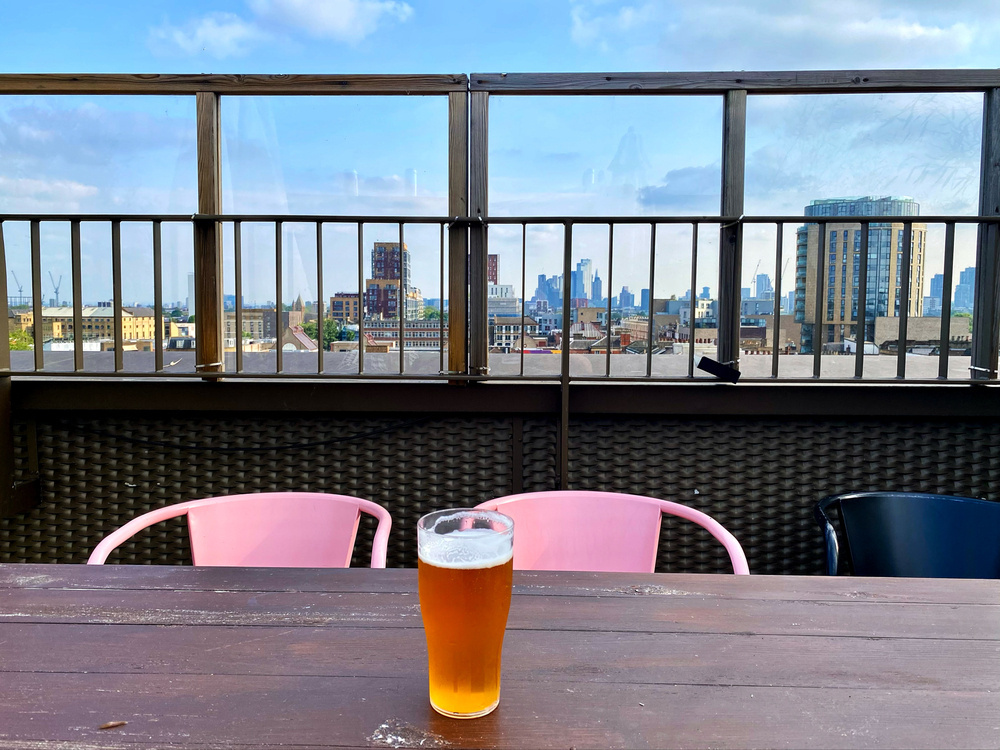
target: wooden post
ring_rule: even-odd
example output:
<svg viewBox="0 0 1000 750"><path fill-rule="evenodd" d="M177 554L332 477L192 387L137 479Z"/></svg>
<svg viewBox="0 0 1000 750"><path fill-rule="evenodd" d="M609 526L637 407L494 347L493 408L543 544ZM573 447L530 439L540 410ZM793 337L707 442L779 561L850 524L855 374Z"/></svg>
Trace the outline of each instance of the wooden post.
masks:
<svg viewBox="0 0 1000 750"><path fill-rule="evenodd" d="M448 283L448 373L463 374L468 372L467 348L468 336L467 322L468 256L468 228L460 223L449 228ZM455 218L468 217L468 177L469 169L468 146L468 106L469 94L465 92L449 93L449 216ZM443 300L440 315L444 316Z"/></svg>
<svg viewBox="0 0 1000 750"><path fill-rule="evenodd" d="M475 223L470 226L469 279L469 372L475 375L488 374L487 274L487 227L481 223ZM484 92L475 92L470 95L470 151L469 216L473 219L486 219L488 214L487 172L488 168L488 94Z"/></svg>
<svg viewBox="0 0 1000 750"><path fill-rule="evenodd" d="M0 221L0 297L3 301L3 329L0 333L0 519L28 511L38 503L39 482L37 475L27 482L15 484L14 480L12 398L12 387L10 371L10 360L7 301L8 300L7 273L2 221Z"/></svg>
<svg viewBox="0 0 1000 750"><path fill-rule="evenodd" d="M998 300L1000 293L1000 227L996 224L982 224L978 229L971 363L971 378L986 379L997 377L1000 324ZM979 213L983 216L1000 216L1000 88L991 88L985 94L982 139L981 176Z"/></svg>
<svg viewBox="0 0 1000 750"><path fill-rule="evenodd" d="M215 220L197 220L194 227L194 252L196 339L196 368L203 373L224 371L222 312L222 241L221 224ZM197 131L198 209L200 214L219 214L221 210L221 146L219 95L208 92L199 92L196 97Z"/></svg>
<svg viewBox="0 0 1000 750"><path fill-rule="evenodd" d="M719 361L738 369L739 347L743 224L730 224L722 227L720 234L720 273L718 298L718 327L719 331L718 356ZM745 90L732 90L724 94L721 210L722 216L741 217L744 209L744 190L746 119L746 100L747 94Z"/></svg>

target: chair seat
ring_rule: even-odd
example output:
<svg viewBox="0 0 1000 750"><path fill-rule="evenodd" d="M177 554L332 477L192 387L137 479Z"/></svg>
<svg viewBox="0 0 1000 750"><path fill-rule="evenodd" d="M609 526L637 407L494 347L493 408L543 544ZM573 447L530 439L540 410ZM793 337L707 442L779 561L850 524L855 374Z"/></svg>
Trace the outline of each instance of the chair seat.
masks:
<svg viewBox="0 0 1000 750"><path fill-rule="evenodd" d="M157 509L134 519L102 540L88 560L88 564L103 564L112 550L143 529L161 521L183 515L187 517L193 563L197 565L275 567L347 567L350 563L362 512L375 516L378 523L372 550L371 567L384 567L391 517L381 506L360 498L322 493L296 492L281 492L225 496L184 502Z"/></svg>
<svg viewBox="0 0 1000 750"><path fill-rule="evenodd" d="M514 519L514 567L518 569L653 572L655 564L663 514L676 515L699 524L724 545L737 574L749 573L744 552L735 537L707 514L680 504L649 497L619 493L588 491L550 491L507 496L482 503L477 507L503 512Z"/></svg>

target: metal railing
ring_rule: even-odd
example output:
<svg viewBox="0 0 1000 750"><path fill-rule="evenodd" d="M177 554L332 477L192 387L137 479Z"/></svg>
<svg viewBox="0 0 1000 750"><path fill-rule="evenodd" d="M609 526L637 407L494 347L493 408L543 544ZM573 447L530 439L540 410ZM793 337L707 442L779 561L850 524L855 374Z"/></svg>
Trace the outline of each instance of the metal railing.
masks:
<svg viewBox="0 0 1000 750"><path fill-rule="evenodd" d="M646 381L696 379L693 344L687 348L687 371L678 377L656 375L653 365L656 227L668 224L688 225L692 236L690 324L693 335L699 239L709 227L719 231L718 360L738 367L743 229L748 224L773 224L776 232L775 269L781 268L785 224L857 222L863 230L859 289L867 290L867 230L870 225L885 220L904 225L906 234L896 373L891 380L905 379L909 291L909 238L914 222L945 224L945 285L952 288L955 224L978 225L971 373L974 380L996 381L1000 330L1000 228L1000 72L993 70L937 71L817 71L784 73L502 74L435 76L260 76L0 75L0 94L194 95L197 99L198 213L191 215L0 214L0 295L7 296L7 275L3 246L3 226L11 221L30 223L33 318L38 331L42 320L40 230L43 221L70 223L73 288L74 349L72 371L48 371L37 339L32 361L34 374L228 378L244 377L403 378L458 380L505 379L628 380L612 373L612 308L608 294L604 376L572 374L568 331L571 315L569 294L574 226L599 223L608 226L609 290L614 277L614 228L629 223L650 227L649 298L645 372L634 376ZM788 94L970 92L985 94L979 216L855 217L743 216L747 95ZM722 184L720 214L711 216L491 217L488 210L488 103L491 96L541 95L712 95L723 97ZM274 373L248 372L243 346L235 346L233 368L227 367L222 330L223 227L232 227L236 286L236 332L242 334L241 226L249 222L274 224L276 315L280 320L282 285L282 225L295 223L315 225L320 328L323 320L323 227L330 224L355 225L358 232L358 303L364 299L362 235L366 224L395 224L401 247L409 224L436 224L439 228L439 277L442 301L448 297L450 313L446 348L442 314L437 371L407 372L405 346L405 314L399 314L399 347L395 371L371 372L365 366L363 313L361 317L357 372L330 372L319 354L314 372L288 372L280 345L274 349ZM449 216L321 216L224 214L221 203L219 97L249 95L446 95L449 103ZM489 225L521 226L521 315L523 336L527 226L553 223L564 227L562 326L564 330L559 374L526 374L523 344L516 373L490 373L486 280ZM125 370L121 329L121 223L142 221L151 225L156 318L163 318L160 230L163 223L190 222L194 241L196 307L199 315L194 372L173 374L164 366L162 334L158 325L151 371ZM114 322L113 367L104 374L85 369L80 323L80 226L91 221L110 223ZM942 310L938 379L948 379L947 314ZM817 264L813 326L822 330L823 262ZM814 346L812 379L822 379L822 346ZM0 370L10 371L10 354L5 337L0 337ZM864 378L864 345L856 347L854 379ZM771 349L771 380L780 377L777 345ZM864 331L868 305L858 306L858 328ZM406 310L405 288L399 283L397 312ZM777 300L773 317L775 338L781 321ZM780 272L774 298L780 299Z"/></svg>

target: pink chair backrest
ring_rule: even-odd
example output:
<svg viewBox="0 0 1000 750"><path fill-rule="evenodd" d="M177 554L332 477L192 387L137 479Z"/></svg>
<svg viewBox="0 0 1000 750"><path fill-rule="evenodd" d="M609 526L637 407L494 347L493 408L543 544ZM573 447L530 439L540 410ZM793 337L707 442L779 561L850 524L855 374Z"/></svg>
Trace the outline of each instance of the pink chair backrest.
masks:
<svg viewBox="0 0 1000 750"><path fill-rule="evenodd" d="M735 574L749 574L744 552L735 537L708 515L680 504L648 497L618 493L587 491L549 491L509 496L482 503L477 507L501 511L514 519L514 565L515 569L650 572L654 570L663 512L679 516L705 527L727 549Z"/></svg>
<svg viewBox="0 0 1000 750"><path fill-rule="evenodd" d="M379 519L372 555L371 567L385 567L386 548L391 518L383 508L369 501L348 496L301 492L281 492L228 496L190 501L158 509L138 517L104 539L94 551L89 562L98 565L106 560L108 553L143 528L170 517L187 514L193 564L211 566L298 567L348 567L352 555L361 512L369 513Z"/></svg>

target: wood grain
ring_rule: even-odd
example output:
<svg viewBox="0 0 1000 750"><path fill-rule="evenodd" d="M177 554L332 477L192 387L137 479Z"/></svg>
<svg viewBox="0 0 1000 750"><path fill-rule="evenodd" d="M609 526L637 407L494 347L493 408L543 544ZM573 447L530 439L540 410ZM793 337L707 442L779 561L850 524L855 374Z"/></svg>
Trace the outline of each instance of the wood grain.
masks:
<svg viewBox="0 0 1000 750"><path fill-rule="evenodd" d="M1000 71L994 69L946 70L791 71L730 72L547 73L471 74L469 86L472 91L513 94L639 94L658 93L719 94L734 90L744 90L751 93L794 94L862 92L877 93L898 92L981 91L1000 86Z"/></svg>
<svg viewBox="0 0 1000 750"><path fill-rule="evenodd" d="M468 278L468 228L461 225L452 225L448 231L448 291L449 313L448 350L448 372L464 374L468 372L468 356L467 345L468 339L467 302ZM469 111L469 93L449 93L449 216L454 217L468 217L469 200Z"/></svg>
<svg viewBox="0 0 1000 750"><path fill-rule="evenodd" d="M822 688L1000 690L1000 653L994 640L940 640L931 654L922 638L846 638L822 636L685 633L570 631L510 628L505 638L504 679L555 683L590 682L659 684L771 686ZM426 644L422 628L379 629L378 648L373 648L371 627L280 626L243 627L130 625L62 624L11 622L0 624L4 654L0 662L3 672L80 672L116 674L278 675L291 673L320 676L419 677L425 675ZM969 670L966 665L981 662L982 672ZM127 651L117 645L128 642Z"/></svg>
<svg viewBox="0 0 1000 750"><path fill-rule="evenodd" d="M486 225L474 224L469 227L469 368L473 375L487 374L488 367L487 260L488 246ZM487 218L488 212L488 94L481 92L470 94L470 128L469 217L474 218Z"/></svg>
<svg viewBox="0 0 1000 750"><path fill-rule="evenodd" d="M671 595L624 597L591 596L515 596L507 628L581 631L684 633L702 632L739 635L814 635L858 638L879 637L996 640L1000 631L1000 605L977 605L886 603L865 601L841 602L735 600ZM274 626L297 627L358 627L375 629L422 628L417 593L352 593L149 591L135 590L124 596L119 591L65 591L57 589L0 590L0 622L79 623L185 626L202 625L243 627Z"/></svg>
<svg viewBox="0 0 1000 750"><path fill-rule="evenodd" d="M505 681L498 711L480 720L461 722L438 716L429 708L424 677L357 677L186 675L19 674L6 674L0 704L0 738L9 741L34 741L123 743L137 741L251 747L270 745L332 747L373 745L372 736L388 720L407 726L408 746L435 740L450 747L496 748L774 747L907 747L911 748L994 747L1000 695L984 691L799 689L779 687L707 686L587 683L551 687L528 681ZM111 735L96 728L110 719L129 722Z"/></svg>
<svg viewBox="0 0 1000 750"><path fill-rule="evenodd" d="M633 747L995 747L1000 713L1000 589L995 581L654 575L518 572L506 641L501 707L485 719L460 723L434 714L427 704L424 642L413 570L316 570L114 566L0 565L0 748L249 747L385 747L387 726L409 746L546 748Z"/></svg>
<svg viewBox="0 0 1000 750"><path fill-rule="evenodd" d="M194 226L194 269L196 308L196 367L202 372L220 372L224 369L222 296L223 284L221 223L213 221L195 221ZM201 91L196 96L197 138L198 209L201 214L215 215L222 212L221 189L221 131L219 98L217 94ZM276 347L280 357L281 347Z"/></svg>
<svg viewBox="0 0 1000 750"><path fill-rule="evenodd" d="M444 94L455 91L466 91L468 78L465 74L445 75L258 75L179 74L0 74L0 94L131 94L174 95L207 92L218 94L266 95L349 94L354 95L423 94Z"/></svg>
<svg viewBox="0 0 1000 750"><path fill-rule="evenodd" d="M842 576L732 576L697 574L662 574L514 571L515 595L600 597L691 596L706 598L830 602L919 603L943 605L960 604L1000 605L1000 582L966 579L895 579ZM0 589L98 589L116 591L130 590L373 593L416 593L416 569L316 569L197 567L149 565L109 565L101 566L33 564L0 565Z"/></svg>

